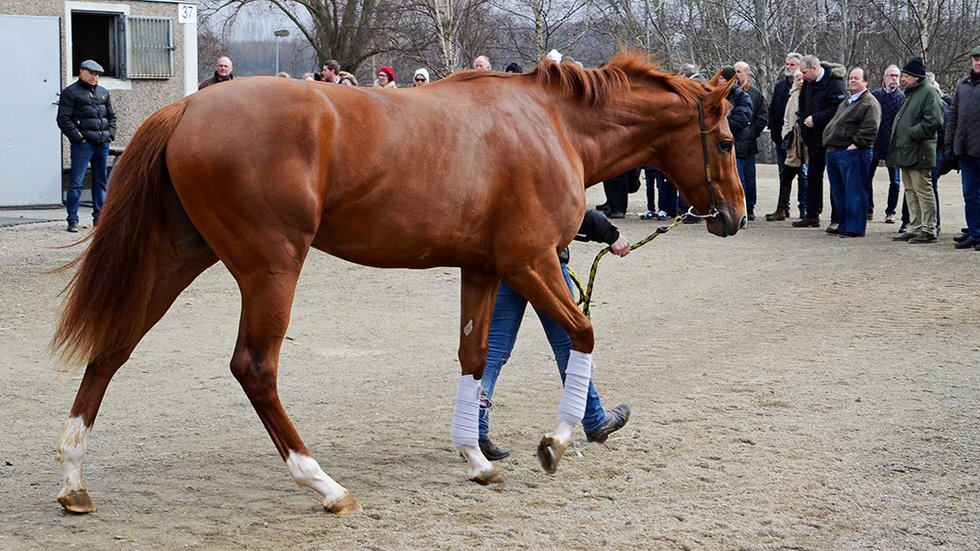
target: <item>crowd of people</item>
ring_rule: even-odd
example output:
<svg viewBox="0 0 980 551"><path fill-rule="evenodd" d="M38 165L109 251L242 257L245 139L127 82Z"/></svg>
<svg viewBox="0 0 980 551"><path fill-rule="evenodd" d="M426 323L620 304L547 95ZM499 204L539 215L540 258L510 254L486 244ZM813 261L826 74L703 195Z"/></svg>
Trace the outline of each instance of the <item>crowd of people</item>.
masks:
<svg viewBox="0 0 980 551"><path fill-rule="evenodd" d="M874 220L873 179L879 165L883 163L888 171L889 186L883 222L895 225L899 198L903 198L901 222L894 240L916 244L937 242L940 230L937 179L957 167L960 171L967 225L953 239L955 249L980 249L980 186L977 167L980 155L980 49L972 49L969 74L958 82L952 96L945 94L921 58L910 58L901 69L896 65L885 67L879 88L870 91L868 69L824 62L815 56L791 53L786 56L783 78L777 82L768 99L751 83L752 69L744 60L719 70L719 83L736 80L727 98L733 106L727 119L735 141L736 166L745 194L748 221L755 220L757 141L768 126L779 171L779 189L775 210L765 215L765 221L782 221L791 218L790 198L794 179L797 183L798 218L791 225L798 228L819 228L824 210L824 174L830 189L830 215L825 232L845 238L864 237L868 221ZM688 208L667 179L654 167L640 167L646 171L647 210L639 215L641 219L667 219ZM639 189L639 168L605 182L606 202L596 207L612 218L624 218L628 192ZM691 78L705 80L695 65L687 64L678 73ZM698 223L698 218L688 218L685 223Z"/></svg>

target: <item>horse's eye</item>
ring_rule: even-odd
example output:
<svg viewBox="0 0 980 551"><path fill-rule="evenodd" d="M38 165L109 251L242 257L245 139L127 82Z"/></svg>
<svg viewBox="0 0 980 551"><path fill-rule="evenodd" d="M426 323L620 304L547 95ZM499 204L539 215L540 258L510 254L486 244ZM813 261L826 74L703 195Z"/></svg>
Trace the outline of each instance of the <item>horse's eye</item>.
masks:
<svg viewBox="0 0 980 551"><path fill-rule="evenodd" d="M719 142L719 147L722 151L726 153L730 153L732 151L733 147L733 143L730 141L725 141Z"/></svg>

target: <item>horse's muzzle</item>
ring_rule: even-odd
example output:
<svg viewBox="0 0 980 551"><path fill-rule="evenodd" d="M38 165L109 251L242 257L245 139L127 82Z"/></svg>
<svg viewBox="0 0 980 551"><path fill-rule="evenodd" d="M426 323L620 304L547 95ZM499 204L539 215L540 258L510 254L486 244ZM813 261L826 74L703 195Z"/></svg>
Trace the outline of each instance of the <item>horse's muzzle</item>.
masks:
<svg viewBox="0 0 980 551"><path fill-rule="evenodd" d="M718 214L713 218L708 219L707 226L708 231L713 234L722 237L727 237L736 233L747 226L747 217L743 214L737 218L732 215L731 211L727 208L720 208Z"/></svg>

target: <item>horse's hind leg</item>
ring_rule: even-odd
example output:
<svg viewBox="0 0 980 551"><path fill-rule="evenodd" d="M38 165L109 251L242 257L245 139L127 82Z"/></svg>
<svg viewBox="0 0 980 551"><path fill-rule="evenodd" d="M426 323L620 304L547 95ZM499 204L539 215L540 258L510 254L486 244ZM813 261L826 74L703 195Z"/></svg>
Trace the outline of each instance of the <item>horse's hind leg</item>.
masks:
<svg viewBox="0 0 980 551"><path fill-rule="evenodd" d="M95 506L85 488L82 473L82 465L88 436L94 423L109 382L117 371L128 359L141 338L166 312L180 293L201 273L218 259L201 241L192 253L186 250L178 258L175 247L161 248L173 254L162 254L163 258L158 263L159 274L155 279L147 308L146 322L135 342L122 349L90 362L87 366L64 430L56 449L56 457L61 468L64 484L57 500L66 510L77 513L86 513L95 511Z"/></svg>
<svg viewBox="0 0 980 551"><path fill-rule="evenodd" d="M263 262L247 273L239 273L231 266L248 265L234 262L229 266L238 281L242 296L242 316L238 339L231 363L231 370L245 392L298 486L311 488L322 496L322 505L328 511L339 515L359 511L361 507L351 493L325 473L306 447L283 407L277 391L277 371L280 347L287 330L291 306L300 269L305 253L294 257L276 258L276 252L264 250Z"/></svg>
<svg viewBox="0 0 980 551"><path fill-rule="evenodd" d="M569 292L556 257L533 262L528 269L509 276L507 282L520 293L539 311L556 323L570 335L571 347L563 390L559 403L557 415L558 425L555 431L544 436L538 448L539 461L546 472L554 473L566 450L573 428L581 422L584 415L592 369L592 353L594 346L594 336L591 322L577 307Z"/></svg>

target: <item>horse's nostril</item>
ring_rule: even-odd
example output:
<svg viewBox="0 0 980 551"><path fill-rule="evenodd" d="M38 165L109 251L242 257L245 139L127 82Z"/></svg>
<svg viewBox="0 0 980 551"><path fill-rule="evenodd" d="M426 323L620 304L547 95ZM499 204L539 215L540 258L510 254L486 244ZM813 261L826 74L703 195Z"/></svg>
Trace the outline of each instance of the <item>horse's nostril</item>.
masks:
<svg viewBox="0 0 980 551"><path fill-rule="evenodd" d="M740 221L739 229L745 229L747 226L747 217L743 216Z"/></svg>

